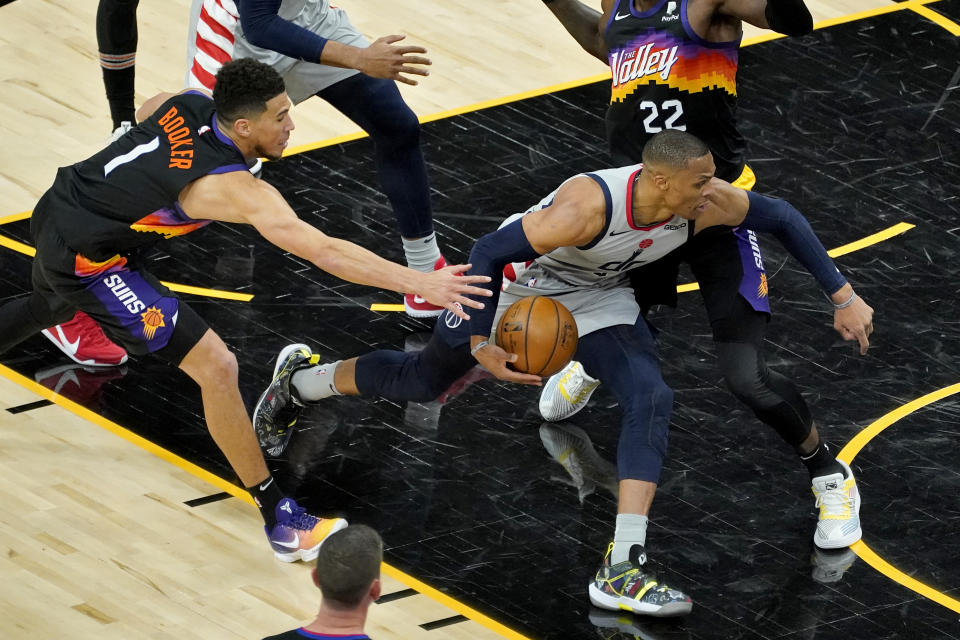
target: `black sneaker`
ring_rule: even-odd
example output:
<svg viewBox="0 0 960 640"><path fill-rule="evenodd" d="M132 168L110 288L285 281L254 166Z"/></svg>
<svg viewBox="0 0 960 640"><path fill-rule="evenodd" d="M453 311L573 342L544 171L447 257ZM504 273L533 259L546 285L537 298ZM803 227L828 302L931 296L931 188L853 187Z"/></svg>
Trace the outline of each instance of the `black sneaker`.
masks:
<svg viewBox="0 0 960 640"><path fill-rule="evenodd" d="M260 397L254 411L253 425L261 447L271 456L279 456L286 448L304 405L291 384L292 374L298 370L317 364L320 356L313 354L308 346L303 344L291 344L284 348L278 356L275 367L273 380Z"/></svg>
<svg viewBox="0 0 960 640"><path fill-rule="evenodd" d="M609 564L614 544L610 542L602 565L588 588L591 603L600 608L615 611L629 611L636 614L659 617L684 616L692 611L692 600L685 594L664 584L659 583L655 574L645 568L646 556L643 545L636 544L631 547L629 560L613 565Z"/></svg>

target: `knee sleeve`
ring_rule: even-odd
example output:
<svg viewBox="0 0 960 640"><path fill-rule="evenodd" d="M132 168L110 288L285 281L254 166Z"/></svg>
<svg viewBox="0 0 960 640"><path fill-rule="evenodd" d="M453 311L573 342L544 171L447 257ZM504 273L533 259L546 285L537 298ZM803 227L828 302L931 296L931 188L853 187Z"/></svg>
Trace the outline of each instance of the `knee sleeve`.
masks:
<svg viewBox="0 0 960 640"><path fill-rule="evenodd" d="M672 409L673 391L660 379L652 388L633 395L631 400L625 404L621 402L623 413L621 433L618 445L618 479L633 479L658 483L667 449L669 425Z"/></svg>

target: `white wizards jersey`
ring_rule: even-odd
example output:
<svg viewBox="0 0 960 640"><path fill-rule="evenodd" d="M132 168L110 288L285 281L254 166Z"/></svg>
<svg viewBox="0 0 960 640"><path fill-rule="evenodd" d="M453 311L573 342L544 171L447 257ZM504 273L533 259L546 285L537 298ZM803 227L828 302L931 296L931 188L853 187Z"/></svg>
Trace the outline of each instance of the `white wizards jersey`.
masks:
<svg viewBox="0 0 960 640"><path fill-rule="evenodd" d="M627 271L663 257L686 242L691 232L691 222L676 215L665 221L646 226L637 226L633 221L632 201L634 182L643 165L638 164L618 168L602 170L580 175L594 179L602 188L606 203L606 225L594 240L582 247L561 247L538 258L524 270L515 273L515 281L504 286L504 290L518 295L545 294L584 288L609 288L623 286L627 280ZM531 212L543 209L552 203L559 188L524 213L511 216L503 224L508 224ZM528 290L525 294L510 287L521 287Z"/></svg>
<svg viewBox="0 0 960 640"><path fill-rule="evenodd" d="M538 295L553 296L572 312L581 336L601 328L622 324L633 324L639 315L639 308L629 284L628 271L661 258L686 242L692 236L692 222L675 215L668 220L647 226L636 226L633 220L632 202L634 182L643 166L639 164L603 170L579 175L595 180L603 191L606 204L606 223L604 228L589 244L579 247L561 247L527 264L510 264L505 270L503 287L498 306L497 319L510 304L523 297ZM528 213L546 208L553 202L559 188L527 211L507 218L501 226L512 223Z"/></svg>

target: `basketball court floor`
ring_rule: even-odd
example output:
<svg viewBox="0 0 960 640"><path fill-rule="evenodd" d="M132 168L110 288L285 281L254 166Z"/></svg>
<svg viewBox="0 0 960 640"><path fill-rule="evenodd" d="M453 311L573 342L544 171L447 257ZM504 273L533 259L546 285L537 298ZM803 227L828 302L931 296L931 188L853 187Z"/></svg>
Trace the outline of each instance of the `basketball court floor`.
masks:
<svg viewBox="0 0 960 640"><path fill-rule="evenodd" d="M665 379L676 391L668 458L651 517L647 550L666 581L693 596L695 609L685 620L657 621L591 609L585 592L614 528L619 409L601 387L588 409L563 424L542 423L536 409L538 390L472 375L436 402L408 405L339 397L310 408L285 455L268 462L285 489L316 512L341 514L384 535L386 595L372 610L368 631L373 638L960 639L960 453L960 269L960 0L880 4L843 19L825 20L805 38L755 40L740 53L741 118L759 191L787 198L804 212L841 269L876 312L870 352L863 358L832 330L832 312L814 282L773 238L761 236L774 311L765 346L769 364L800 385L829 444L855 469L863 499L864 539L850 549L827 554L813 549L816 512L805 470L780 441L721 387L705 313L687 273L678 309L654 309ZM0 358L0 636L15 638L59 637L258 638L309 620L319 600L305 568L274 564L261 538L257 515L203 426L199 394L187 377L146 356L112 370L75 367L39 335ZM185 239L156 245L153 270L162 280L205 289L184 295L237 354L248 408L267 382L276 353L289 342L305 342L329 361L380 348L417 349L431 328L396 311L399 296L341 282L270 246L249 229L214 225ZM426 119L422 138L431 176L438 238L449 262L463 262L473 241L509 214L528 208L572 174L607 166L601 114L610 89L598 75ZM385 198L378 192L369 140L350 136L306 145L263 171L302 217L333 235L350 239L394 260L402 259ZM25 199L43 178L32 174L4 192L11 210L0 212L0 301L22 294L29 285L30 252Z"/></svg>

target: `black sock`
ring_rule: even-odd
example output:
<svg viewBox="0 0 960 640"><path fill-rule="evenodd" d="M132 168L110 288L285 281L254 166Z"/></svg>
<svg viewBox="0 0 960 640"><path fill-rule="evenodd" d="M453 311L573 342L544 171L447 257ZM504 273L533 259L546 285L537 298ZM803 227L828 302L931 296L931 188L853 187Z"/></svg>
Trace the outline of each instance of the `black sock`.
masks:
<svg viewBox="0 0 960 640"><path fill-rule="evenodd" d="M135 124L134 92L135 61L138 39L136 13L139 0L100 0L98 7L96 21L96 31L100 62L103 74L103 80L115 130L124 120Z"/></svg>
<svg viewBox="0 0 960 640"><path fill-rule="evenodd" d="M828 475L836 473L844 473L843 468L830 451L825 443L818 436L818 441L815 449L808 453L804 454L798 452L801 460L807 468L811 478Z"/></svg>
<svg viewBox="0 0 960 640"><path fill-rule="evenodd" d="M131 67L120 69L113 69L103 68L102 73L114 129L119 128L124 121L136 124L134 98L135 70L133 66L133 58L130 59Z"/></svg>
<svg viewBox="0 0 960 640"><path fill-rule="evenodd" d="M277 521L276 516L276 506L284 497L272 475L267 477L264 481L247 488L247 490L253 498L260 511L268 530L271 530Z"/></svg>

